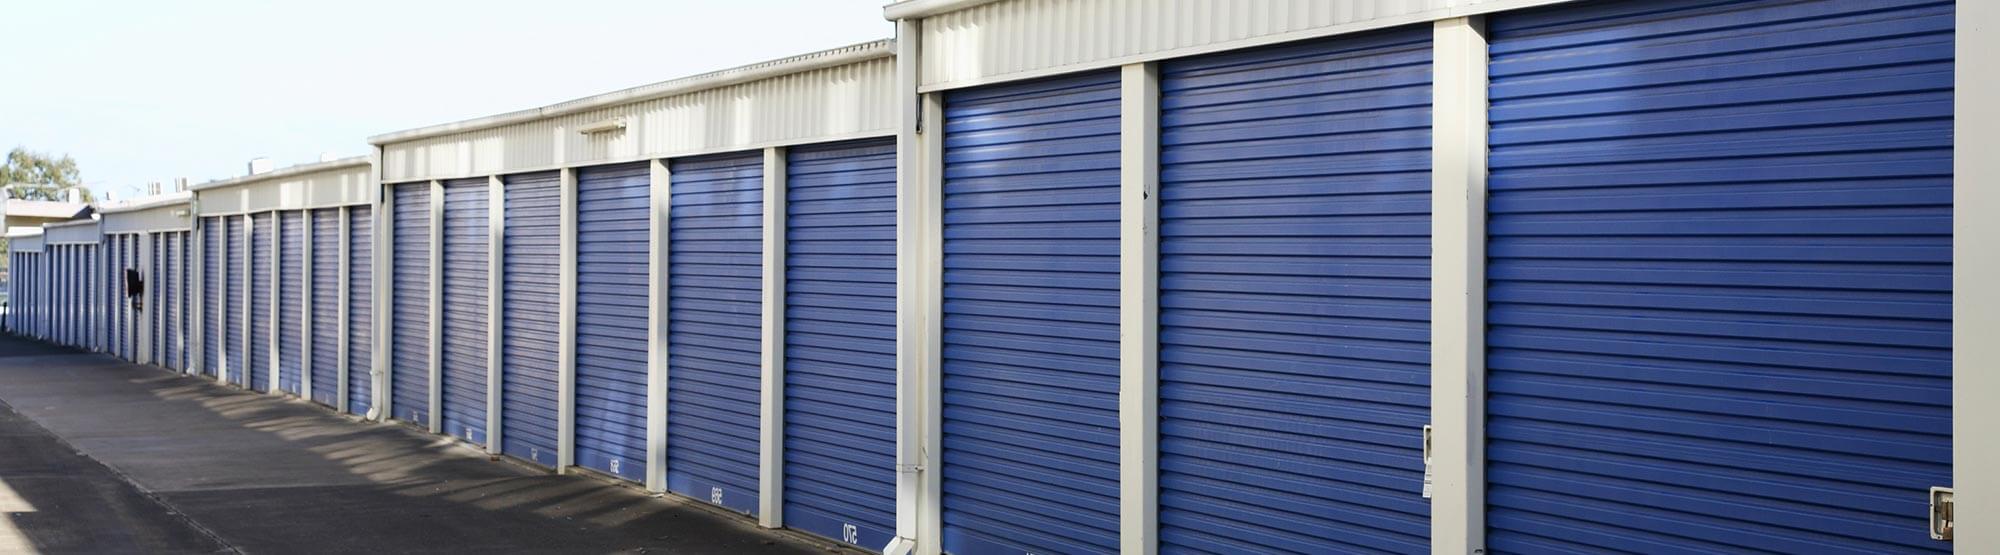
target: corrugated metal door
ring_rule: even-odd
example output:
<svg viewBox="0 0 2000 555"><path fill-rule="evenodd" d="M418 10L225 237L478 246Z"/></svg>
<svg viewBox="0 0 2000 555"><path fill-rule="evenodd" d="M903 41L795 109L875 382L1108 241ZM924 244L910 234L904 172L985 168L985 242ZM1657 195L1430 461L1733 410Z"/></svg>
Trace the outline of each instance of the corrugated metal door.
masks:
<svg viewBox="0 0 2000 555"><path fill-rule="evenodd" d="M180 296L184 287L180 280L183 272L182 260L184 255L183 234L176 232L161 233L164 245L164 269L158 282L163 294L161 309L165 358L164 366L176 370L185 369L180 330L180 315L183 305Z"/></svg>
<svg viewBox="0 0 2000 555"><path fill-rule="evenodd" d="M489 283L490 239L490 185L487 177L446 181L443 214L442 339L443 431L476 444L486 442Z"/></svg>
<svg viewBox="0 0 2000 555"><path fill-rule="evenodd" d="M165 321L169 290L164 278L170 270L166 234L157 232L143 235L144 240L151 243L151 264L145 277L147 301L145 307L145 315L150 325L150 358L153 365L168 367L169 346L167 340L168 336Z"/></svg>
<svg viewBox="0 0 2000 555"><path fill-rule="evenodd" d="M331 407L337 404L339 392L339 326L340 224L341 213L339 208L324 208L313 211L311 224L312 260L311 284L309 289L312 300L312 357L310 368L313 401Z"/></svg>
<svg viewBox="0 0 2000 555"><path fill-rule="evenodd" d="M286 393L299 396L303 390L304 351L303 346L304 294L307 278L304 274L304 243L306 239L305 219L303 211L287 211L280 214L279 274L284 277L278 280L279 388Z"/></svg>
<svg viewBox="0 0 2000 555"><path fill-rule="evenodd" d="M1493 16L1488 274L1488 544L1497 552L1708 552L1876 553L1951 549L1926 535L1926 488L1951 484L1951 253L1954 5L1950 2L1673 2L1595 3Z"/></svg>
<svg viewBox="0 0 2000 555"><path fill-rule="evenodd" d="M755 513L759 496L759 394L761 387L762 151L671 161L669 345L671 386L668 402L668 488L691 497L709 500L738 511Z"/></svg>
<svg viewBox="0 0 2000 555"><path fill-rule="evenodd" d="M208 376L216 376L223 364L222 344L224 315L219 308L226 305L225 292L222 286L224 278L224 225L219 217L203 218L201 225L203 252L201 264L204 264L202 297L204 305L196 308L203 311L203 373ZM120 302L114 297L113 304Z"/></svg>
<svg viewBox="0 0 2000 555"><path fill-rule="evenodd" d="M248 388L247 363L248 356L245 350L248 344L244 336L245 326L244 322L248 270L245 266L247 253L245 232L246 222L243 216L225 217L227 224L227 255L225 263L227 267L226 334L227 372L232 382Z"/></svg>
<svg viewBox="0 0 2000 555"><path fill-rule="evenodd" d="M135 271L140 269L138 244L139 234L124 234L116 238L121 266L117 272L117 278L119 282L120 310L124 317L119 330L123 345L120 354L121 358L134 363L139 359L139 342L140 322L145 314L141 308L134 304L135 298L125 275L126 271Z"/></svg>
<svg viewBox="0 0 2000 555"><path fill-rule="evenodd" d="M272 296L272 270L275 236L275 218L272 212L260 212L252 215L248 272L249 311L248 350L247 367L249 374L249 387L256 392L269 392L272 366L271 340Z"/></svg>
<svg viewBox="0 0 2000 555"><path fill-rule="evenodd" d="M173 352L171 358L176 369L185 371L190 370L191 356L189 352L188 329L190 322L188 315L191 285L191 273L189 269L191 241L191 232L175 232L170 234L172 241L172 271L169 276L172 292L170 296L169 327Z"/></svg>
<svg viewBox="0 0 2000 555"><path fill-rule="evenodd" d="M892 139L795 148L787 150L786 245L784 522L787 526L870 549L888 544L895 534L895 212L896 147Z"/></svg>
<svg viewBox="0 0 2000 555"><path fill-rule="evenodd" d="M575 464L638 481L645 477L648 350L648 305L650 234L650 169L646 163L585 168L577 172L578 197L575 430Z"/></svg>
<svg viewBox="0 0 2000 555"><path fill-rule="evenodd" d="M560 173L550 172L505 177L503 255L502 384L503 454L551 467L557 465L558 373L560 250Z"/></svg>
<svg viewBox="0 0 2000 555"><path fill-rule="evenodd" d="M1099 71L1065 77L947 92L944 131L943 475L943 549L953 553L1109 553L1118 549L1119 478L1117 404L1119 365L1119 73Z"/></svg>
<svg viewBox="0 0 2000 555"><path fill-rule="evenodd" d="M428 425L430 374L429 348L430 340L429 324L431 203L430 186L427 182L393 186L391 316L391 406L395 413L390 417L421 425Z"/></svg>
<svg viewBox="0 0 2000 555"><path fill-rule="evenodd" d="M348 342L345 347L348 353L347 409L351 414L366 415L373 404L372 352L374 345L372 294L374 294L373 279L372 206L353 206L348 208Z"/></svg>
<svg viewBox="0 0 2000 555"><path fill-rule="evenodd" d="M1429 421L1429 333L1431 25L1169 61L1161 69L1159 300L1159 527L1162 552L1427 552L1429 505L1420 495L1423 477L1421 427Z"/></svg>

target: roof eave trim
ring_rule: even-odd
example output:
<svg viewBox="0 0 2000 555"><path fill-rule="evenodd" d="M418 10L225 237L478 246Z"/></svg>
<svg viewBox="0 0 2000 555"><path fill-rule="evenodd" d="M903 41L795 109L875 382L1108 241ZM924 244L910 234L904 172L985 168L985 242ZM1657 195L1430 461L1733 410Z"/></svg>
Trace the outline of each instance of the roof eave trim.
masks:
<svg viewBox="0 0 2000 555"><path fill-rule="evenodd" d="M886 5L883 9L885 19L892 21L911 19L920 19L932 16L971 8L1000 1L998 0L911 0Z"/></svg>
<svg viewBox="0 0 2000 555"><path fill-rule="evenodd" d="M477 131L593 110L702 91L825 68L838 67L894 55L893 38L875 41L630 88L542 107L450 123L377 135L368 138L369 144L380 146L451 134Z"/></svg>
<svg viewBox="0 0 2000 555"><path fill-rule="evenodd" d="M370 165L369 156L356 156L329 161L296 165L265 173L207 182L189 187L188 191L201 191L255 183L307 174L353 167L365 167Z"/></svg>

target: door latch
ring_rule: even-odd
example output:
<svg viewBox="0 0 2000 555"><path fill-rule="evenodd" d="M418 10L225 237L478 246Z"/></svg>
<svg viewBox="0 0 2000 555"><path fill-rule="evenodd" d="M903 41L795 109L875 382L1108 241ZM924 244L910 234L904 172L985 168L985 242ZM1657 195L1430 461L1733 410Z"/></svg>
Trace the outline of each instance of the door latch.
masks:
<svg viewBox="0 0 2000 555"><path fill-rule="evenodd" d="M1929 523L1929 532L1932 539L1943 541L1952 541L1954 524L1953 489L1946 487L1932 487L1929 491L1930 516Z"/></svg>
<svg viewBox="0 0 2000 555"><path fill-rule="evenodd" d="M1428 424L1422 426L1421 449L1424 469L1421 493L1422 498L1429 499L1433 497L1434 489L1434 480L1432 460L1432 448L1433 426Z"/></svg>

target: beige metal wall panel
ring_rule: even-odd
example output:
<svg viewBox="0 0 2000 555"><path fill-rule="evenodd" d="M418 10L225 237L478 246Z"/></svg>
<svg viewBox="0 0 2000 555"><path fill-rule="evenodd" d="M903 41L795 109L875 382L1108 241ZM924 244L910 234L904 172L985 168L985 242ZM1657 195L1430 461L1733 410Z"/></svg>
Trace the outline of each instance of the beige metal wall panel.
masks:
<svg viewBox="0 0 2000 555"><path fill-rule="evenodd" d="M922 29L921 89L931 91L1038 77L1204 53L1562 2L1567 0L1001 0L924 18Z"/></svg>
<svg viewBox="0 0 2000 555"><path fill-rule="evenodd" d="M19 253L36 253L43 252L44 238L39 232L34 234L8 235L8 247L10 252Z"/></svg>
<svg viewBox="0 0 2000 555"><path fill-rule="evenodd" d="M202 184L193 188L201 216L225 215L274 210L314 209L366 204L370 202L370 164L364 156L335 161L296 166L258 175Z"/></svg>
<svg viewBox="0 0 2000 555"><path fill-rule="evenodd" d="M893 101L894 58L879 57L850 64L811 70L709 89L500 126L384 144L382 148L383 181L390 182L482 176L619 162L649 158L740 150L892 134L895 124ZM585 134L577 130L612 122L623 122L625 129Z"/></svg>
<svg viewBox="0 0 2000 555"><path fill-rule="evenodd" d="M91 220L84 221L44 224L44 232L43 236L45 244L95 244L100 242L102 234L99 222Z"/></svg>
<svg viewBox="0 0 2000 555"><path fill-rule="evenodd" d="M103 234L187 230L192 228L191 205L185 198L178 203L157 205L143 208L123 210L115 212L107 211L101 212Z"/></svg>

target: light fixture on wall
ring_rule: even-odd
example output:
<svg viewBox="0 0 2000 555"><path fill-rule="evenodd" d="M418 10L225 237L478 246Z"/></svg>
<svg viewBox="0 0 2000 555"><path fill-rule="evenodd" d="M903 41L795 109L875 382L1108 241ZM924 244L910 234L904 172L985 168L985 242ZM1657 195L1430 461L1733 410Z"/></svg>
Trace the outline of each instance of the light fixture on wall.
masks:
<svg viewBox="0 0 2000 555"><path fill-rule="evenodd" d="M580 134L589 135L623 130L627 127L624 118L612 118L583 126L576 129Z"/></svg>

